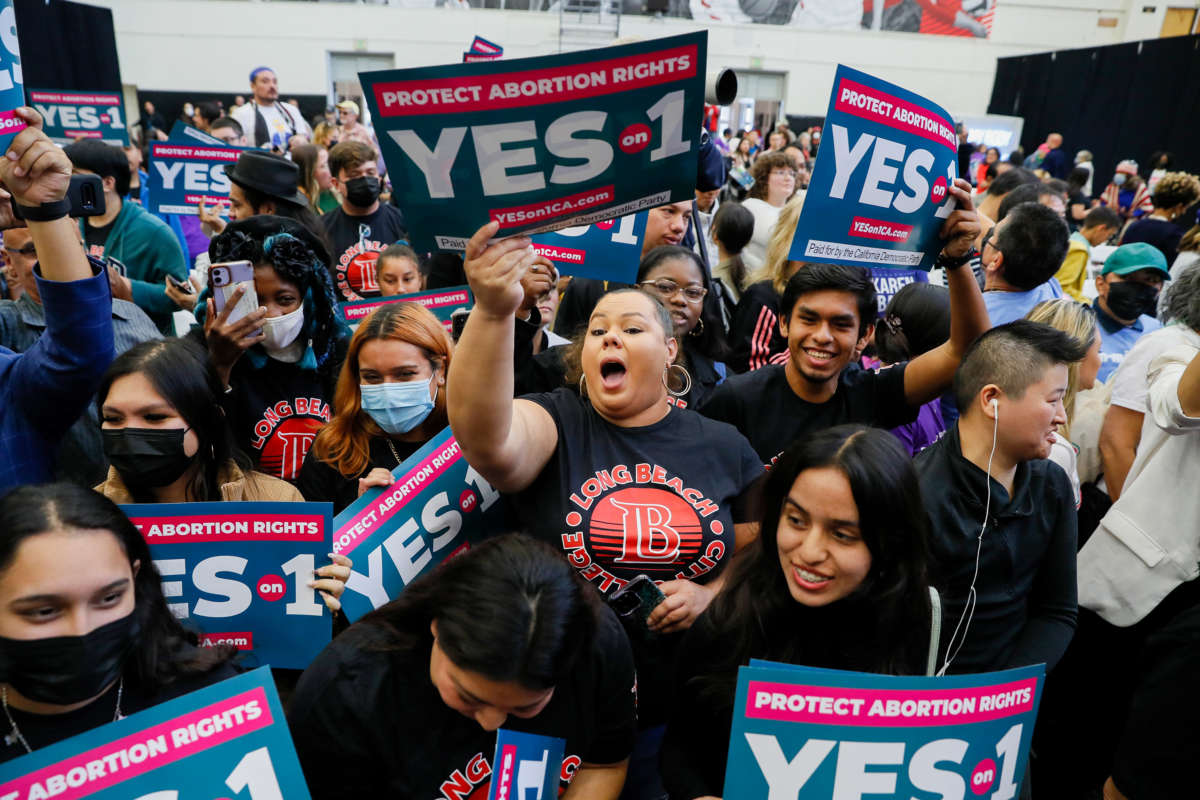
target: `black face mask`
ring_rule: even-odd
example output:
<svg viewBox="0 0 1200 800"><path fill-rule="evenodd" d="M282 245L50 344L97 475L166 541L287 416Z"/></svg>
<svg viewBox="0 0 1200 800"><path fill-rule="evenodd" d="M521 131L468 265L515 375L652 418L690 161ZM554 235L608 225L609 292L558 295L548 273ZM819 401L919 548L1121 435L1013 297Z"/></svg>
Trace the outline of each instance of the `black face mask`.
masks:
<svg viewBox="0 0 1200 800"><path fill-rule="evenodd" d="M1111 313L1116 317L1122 320L1135 320L1142 314L1153 313L1156 307L1158 292L1155 288L1146 284L1128 281L1110 283L1106 303Z"/></svg>
<svg viewBox="0 0 1200 800"><path fill-rule="evenodd" d="M103 449L106 457L129 488L155 488L167 486L179 479L192 463L195 457L184 454L184 435L187 429L150 429L129 427L121 429L102 429Z"/></svg>
<svg viewBox="0 0 1200 800"><path fill-rule="evenodd" d="M85 635L23 640L0 637L0 681L10 684L24 697L34 701L58 705L71 705L95 696L120 677L126 661L139 640L140 625L132 612L125 617L100 627Z"/></svg>
<svg viewBox="0 0 1200 800"><path fill-rule="evenodd" d="M362 176L345 181L346 197L351 204L363 208L370 207L379 197L381 190L381 182L377 176Z"/></svg>

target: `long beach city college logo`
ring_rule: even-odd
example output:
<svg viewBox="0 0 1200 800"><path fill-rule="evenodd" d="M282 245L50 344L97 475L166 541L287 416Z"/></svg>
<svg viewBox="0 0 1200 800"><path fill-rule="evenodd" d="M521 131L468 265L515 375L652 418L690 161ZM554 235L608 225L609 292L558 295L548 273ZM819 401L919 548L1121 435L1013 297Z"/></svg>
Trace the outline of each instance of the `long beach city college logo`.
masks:
<svg viewBox="0 0 1200 800"><path fill-rule="evenodd" d="M585 578L594 581L603 593L622 588L627 581L617 577L644 573L657 580L694 579L714 569L729 549L726 525L716 516L720 508L699 490L685 486L681 478L669 475L662 467L639 463L632 468L622 465L598 472L586 479L569 498L569 510L563 519L569 530L561 535L561 543L569 559Z"/></svg>
<svg viewBox="0 0 1200 800"><path fill-rule="evenodd" d="M491 786L493 770L489 759L481 753L476 753L464 767L454 770L440 786L440 793L435 800L487 800ZM558 797L566 791L582 763L582 759L577 755L567 755L562 762L559 775L560 783ZM511 800L523 800L514 792L509 796ZM555 800L544 796L541 800Z"/></svg>
<svg viewBox="0 0 1200 800"><path fill-rule="evenodd" d="M381 251L386 248L383 243L370 239L371 231L370 226L360 225L359 240L344 250L338 258L335 271L338 289L345 301L355 301L379 295L380 291L376 278L375 264Z"/></svg>
<svg viewBox="0 0 1200 800"><path fill-rule="evenodd" d="M259 470L268 474L293 482L298 476L305 457L315 438L317 432L330 418L330 409L328 404L319 398L296 398L292 401L281 401L267 408L253 429L252 447L259 455Z"/></svg>

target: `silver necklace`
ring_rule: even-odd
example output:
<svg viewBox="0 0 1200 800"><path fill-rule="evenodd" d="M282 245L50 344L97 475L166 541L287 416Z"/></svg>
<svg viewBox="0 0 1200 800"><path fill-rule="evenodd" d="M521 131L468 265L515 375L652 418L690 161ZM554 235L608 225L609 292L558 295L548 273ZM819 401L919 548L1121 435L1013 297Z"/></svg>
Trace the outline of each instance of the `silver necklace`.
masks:
<svg viewBox="0 0 1200 800"><path fill-rule="evenodd" d="M396 461L398 466L402 464L402 461L395 447L390 438L385 439L385 440L392 454Z"/></svg>
<svg viewBox="0 0 1200 800"><path fill-rule="evenodd" d="M11 729L11 734L5 738L7 745L17 741L23 746L27 754L32 753L33 749L24 736L10 712L6 685L0 689L0 703ZM121 709L121 703L123 695L123 676L118 686L117 700L113 719L113 723L126 718Z"/></svg>

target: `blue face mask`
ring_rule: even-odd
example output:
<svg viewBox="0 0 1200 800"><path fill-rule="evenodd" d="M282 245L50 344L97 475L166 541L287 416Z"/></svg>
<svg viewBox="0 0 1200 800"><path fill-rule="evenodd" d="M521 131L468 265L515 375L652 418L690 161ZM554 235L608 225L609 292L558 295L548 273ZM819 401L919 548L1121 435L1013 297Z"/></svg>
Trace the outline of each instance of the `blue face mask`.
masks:
<svg viewBox="0 0 1200 800"><path fill-rule="evenodd" d="M360 384L362 409L388 434L400 434L407 433L423 422L429 415L434 407L434 401L429 392L436 375L426 382L416 381L368 385Z"/></svg>

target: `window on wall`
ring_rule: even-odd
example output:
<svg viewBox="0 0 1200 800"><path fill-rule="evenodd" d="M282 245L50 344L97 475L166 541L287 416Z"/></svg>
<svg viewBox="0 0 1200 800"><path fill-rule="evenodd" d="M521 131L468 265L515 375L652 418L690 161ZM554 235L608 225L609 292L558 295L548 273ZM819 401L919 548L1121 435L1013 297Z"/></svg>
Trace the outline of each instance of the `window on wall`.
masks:
<svg viewBox="0 0 1200 800"><path fill-rule="evenodd" d="M370 114L364 99L358 76L360 72L389 69L394 66L394 54L342 53L329 53L329 105L334 105L344 100L352 100L359 105L364 123L370 124Z"/></svg>

